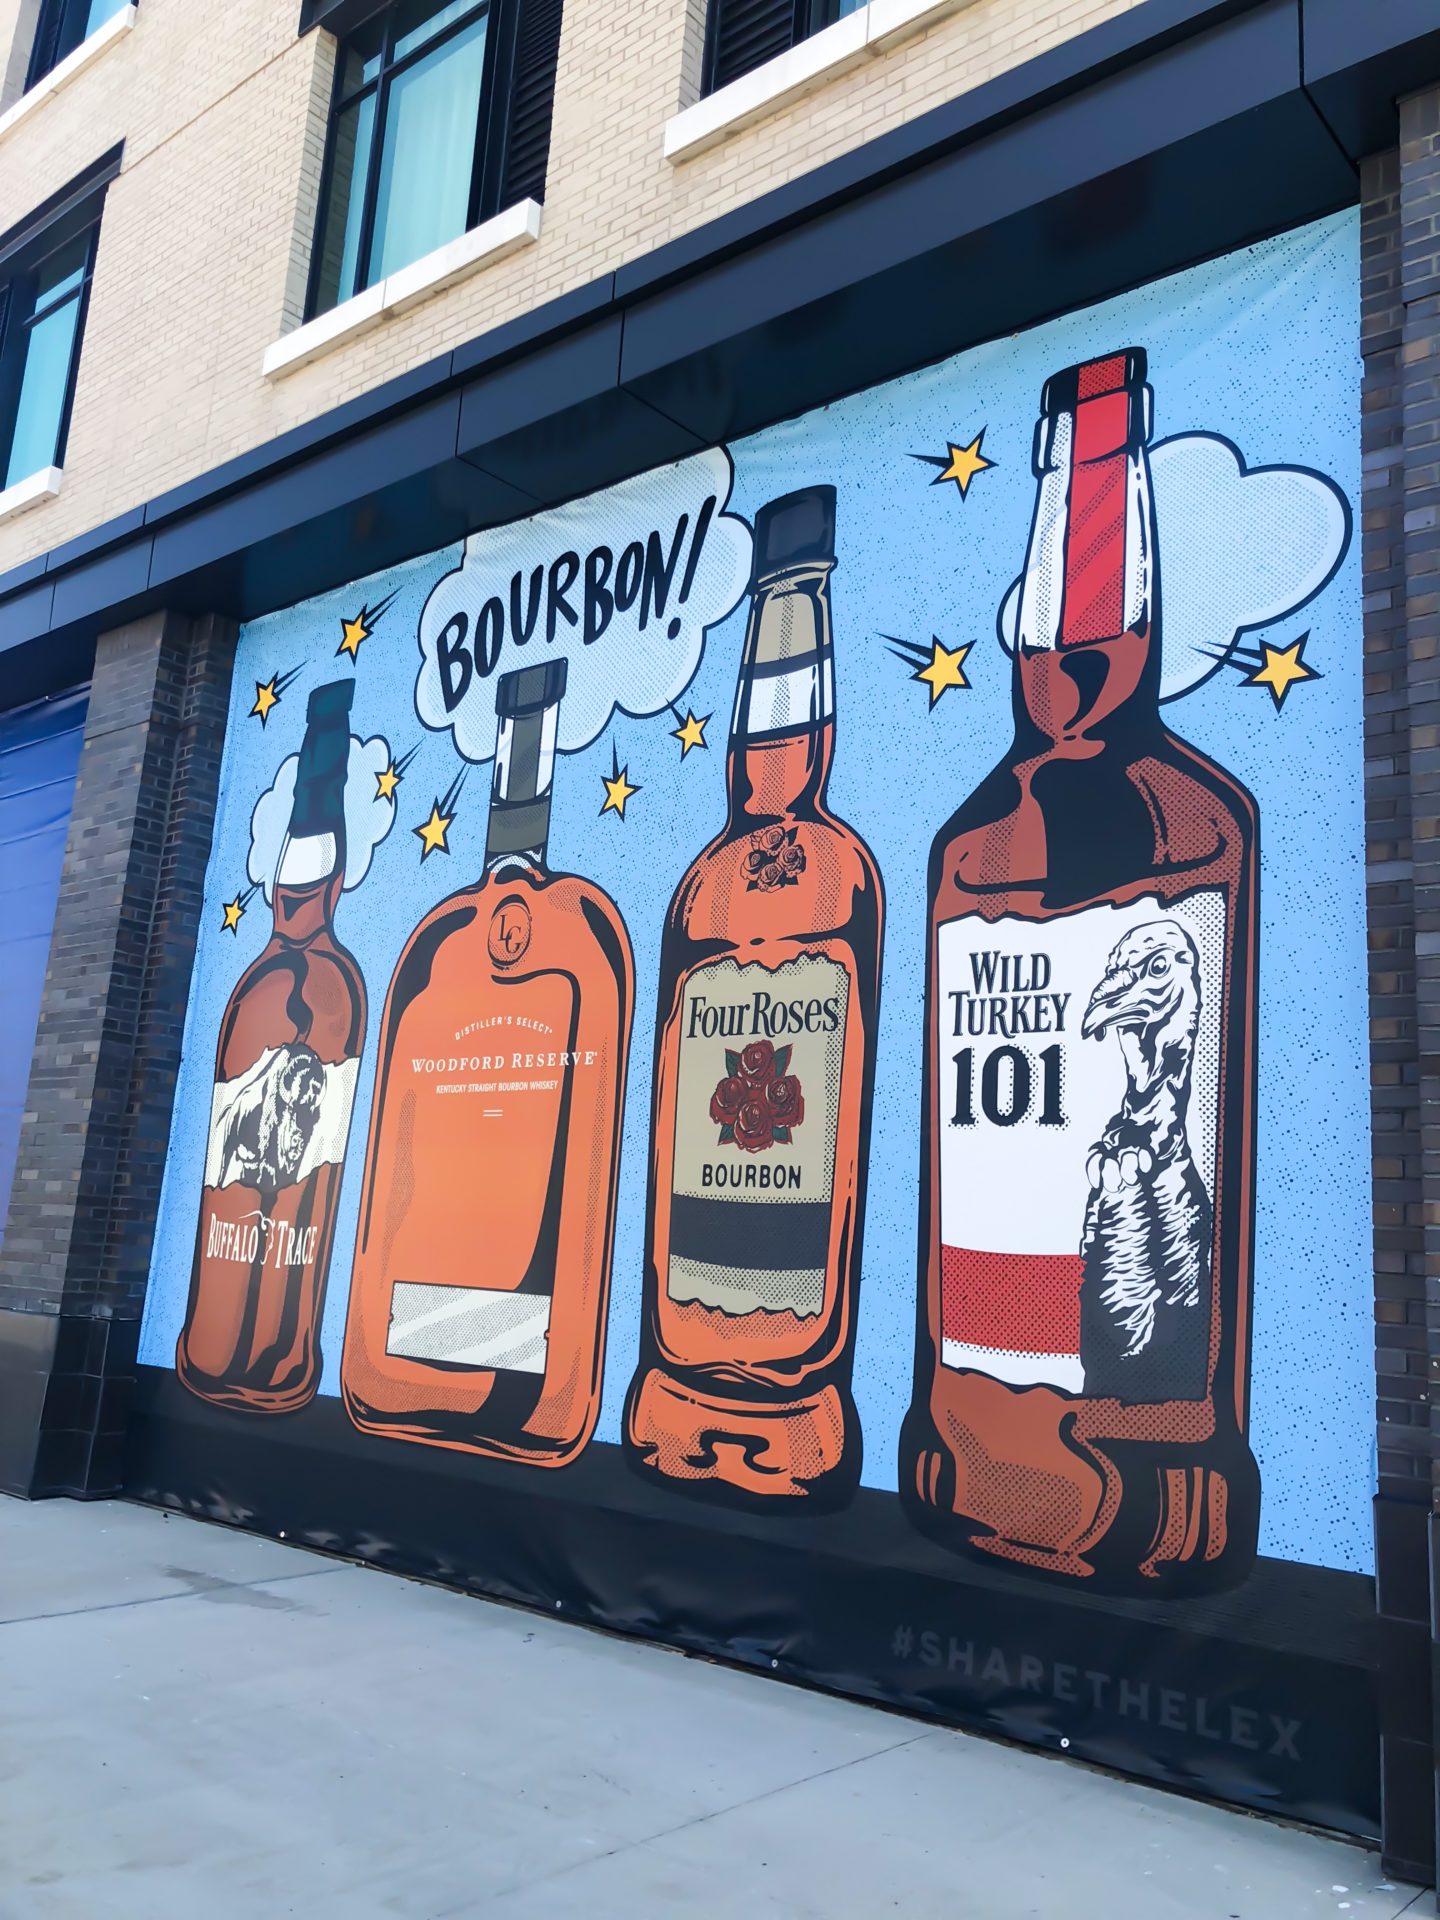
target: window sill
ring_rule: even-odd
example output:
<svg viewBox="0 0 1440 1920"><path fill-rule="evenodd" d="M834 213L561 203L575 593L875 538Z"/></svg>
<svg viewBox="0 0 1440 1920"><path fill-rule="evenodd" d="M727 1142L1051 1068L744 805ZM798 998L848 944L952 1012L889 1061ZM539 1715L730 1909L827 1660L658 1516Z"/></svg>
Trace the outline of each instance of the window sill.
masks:
<svg viewBox="0 0 1440 1920"><path fill-rule="evenodd" d="M542 213L540 204L527 198L447 244L275 341L265 352L261 370L267 380L282 377L375 326L388 315L399 313L539 238Z"/></svg>
<svg viewBox="0 0 1440 1920"><path fill-rule="evenodd" d="M923 31L972 0L870 0L868 4L670 118L664 129L664 157L673 164L693 157L835 77Z"/></svg>
<svg viewBox="0 0 1440 1920"><path fill-rule="evenodd" d="M53 465L30 475L0 492L0 521L9 520L59 493L64 471Z"/></svg>
<svg viewBox="0 0 1440 1920"><path fill-rule="evenodd" d="M134 3L124 7L38 81L0 116L0 139L4 139L8 134L94 62L112 45L131 31L135 24L138 10Z"/></svg>

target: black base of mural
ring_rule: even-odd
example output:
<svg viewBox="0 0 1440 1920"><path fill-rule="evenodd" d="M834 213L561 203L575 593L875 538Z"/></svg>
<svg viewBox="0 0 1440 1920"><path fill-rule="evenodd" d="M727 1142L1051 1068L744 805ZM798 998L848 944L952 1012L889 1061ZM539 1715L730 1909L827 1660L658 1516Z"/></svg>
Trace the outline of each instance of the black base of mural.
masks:
<svg viewBox="0 0 1440 1920"><path fill-rule="evenodd" d="M554 1473L360 1435L336 1400L318 1400L296 1415L257 1417L214 1409L185 1392L170 1372L141 1368L125 1490L136 1498L616 1630L742 1664L784 1678L1037 1745L1164 1784L1373 1840L1380 1830L1374 1583L1361 1576L1262 1558L1241 1589L1203 1600L1161 1603L1065 1593L952 1558L909 1527L896 1497L863 1488L842 1514L770 1520L697 1503L637 1479L614 1446L593 1444L572 1467Z"/></svg>

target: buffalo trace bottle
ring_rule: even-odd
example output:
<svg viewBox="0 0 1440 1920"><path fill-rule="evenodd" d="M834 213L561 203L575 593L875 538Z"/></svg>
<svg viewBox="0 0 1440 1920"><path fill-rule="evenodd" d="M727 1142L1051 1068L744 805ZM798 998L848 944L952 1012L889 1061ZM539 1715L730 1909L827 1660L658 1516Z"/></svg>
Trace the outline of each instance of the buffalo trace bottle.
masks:
<svg viewBox="0 0 1440 1920"><path fill-rule="evenodd" d="M177 1346L176 1369L183 1384L208 1401L255 1412L276 1413L300 1408L315 1394L321 1371L319 1333L358 1064L365 1034L366 994L359 966L335 936L334 913L343 883L346 853L344 802L353 683L337 681L311 693L289 827L273 882L274 932L236 986L221 1021L199 1222L187 1313Z"/></svg>
<svg viewBox="0 0 1440 1920"><path fill-rule="evenodd" d="M663 928L657 1020L644 1316L640 1362L625 1409L625 1441L632 1464L682 1487L749 1505L789 1499L817 1508L848 1499L860 1474L861 1438L850 1386L860 1267L884 910L879 872L867 847L825 807L835 728L829 579L834 563L834 489L817 486L773 501L756 515L753 595L729 749L729 819L682 878Z"/></svg>
<svg viewBox="0 0 1440 1920"><path fill-rule="evenodd" d="M633 961L626 929L614 904L590 881L549 870L546 858L558 712L567 663L555 660L500 676L497 699L499 726L484 870L476 883L441 902L414 929L396 965L384 1013L342 1368L342 1389L351 1419L365 1431L544 1466L568 1464L587 1443L599 1412L625 1076L633 1005Z"/></svg>
<svg viewBox="0 0 1440 1920"><path fill-rule="evenodd" d="M1019 607L1012 747L938 834L931 851L917 1374L900 1453L901 1494L918 1526L977 1555L1126 1593L1181 1593L1233 1584L1250 1569L1257 1541L1259 1481L1246 1436L1254 1161L1258 821L1250 795L1160 722L1160 573L1147 453L1152 400L1139 350L1082 364L1047 384L1035 450L1039 493Z"/></svg>

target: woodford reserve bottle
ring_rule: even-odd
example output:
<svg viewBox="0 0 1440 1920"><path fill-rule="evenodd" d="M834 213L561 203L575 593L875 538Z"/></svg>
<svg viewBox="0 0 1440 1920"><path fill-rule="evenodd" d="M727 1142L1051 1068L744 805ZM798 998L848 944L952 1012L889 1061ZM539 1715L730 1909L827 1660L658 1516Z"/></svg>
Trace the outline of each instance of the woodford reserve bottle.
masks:
<svg viewBox="0 0 1440 1920"><path fill-rule="evenodd" d="M1257 1547L1259 1484L1246 1436L1253 1224L1258 826L1253 800L1237 782L1160 722L1160 574L1147 454L1151 405L1144 354L1134 349L1062 373L1046 386L1035 454L1039 492L1021 598L1014 664L1014 744L935 838L931 858L917 1377L901 1445L901 1495L921 1528L980 1555L1131 1593L1193 1592L1242 1579Z"/></svg>
<svg viewBox="0 0 1440 1920"><path fill-rule="evenodd" d="M632 1464L685 1487L752 1504L787 1498L818 1507L848 1499L859 1476L862 1442L850 1387L860 1266L884 909L879 872L867 847L825 807L835 728L829 581L834 555L834 488L816 486L773 501L756 515L752 601L729 750L727 823L687 871L670 905L661 948L642 1352L625 1413L625 1438Z"/></svg>
<svg viewBox="0 0 1440 1920"><path fill-rule="evenodd" d="M355 1424L371 1432L545 1466L564 1466L586 1445L599 1415L623 1099L633 1000L633 963L628 935L615 905L590 881L549 870L546 859L558 708L567 681L564 658L500 676L497 699L499 725L484 871L476 883L441 902L416 926L397 963L384 1012L342 1369L344 1401Z"/></svg>
<svg viewBox="0 0 1440 1920"><path fill-rule="evenodd" d="M198 1233L185 1323L177 1345L177 1373L191 1391L218 1404L264 1413L292 1411L310 1401L322 1372L319 1333L366 1010L365 985L355 958L335 939L334 914L343 883L346 854L344 803L353 683L337 681L310 694L290 822L273 883L274 932L233 992L221 1022Z"/></svg>

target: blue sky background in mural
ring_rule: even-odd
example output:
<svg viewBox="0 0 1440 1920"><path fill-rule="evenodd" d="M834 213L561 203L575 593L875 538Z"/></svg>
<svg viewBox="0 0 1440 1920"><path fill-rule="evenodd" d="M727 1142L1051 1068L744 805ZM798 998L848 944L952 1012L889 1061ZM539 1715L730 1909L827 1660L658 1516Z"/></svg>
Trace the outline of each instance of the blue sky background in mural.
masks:
<svg viewBox="0 0 1440 1920"><path fill-rule="evenodd" d="M834 576L838 733L830 803L866 837L886 876L888 919L856 1378L868 1486L894 1489L898 1432L912 1386L926 858L937 831L1010 739L1010 667L996 634L997 612L1023 561L1036 489L1029 458L1042 384L1052 372L1098 353L1138 344L1149 352L1157 440L1202 432L1232 441L1250 469L1291 464L1320 471L1357 499L1359 372L1352 325L1359 222L1347 214L944 363L733 444L732 514L748 519L767 498L816 481L836 485L839 563ZM1371 1422L1368 1140L1362 843L1359 543L1331 583L1262 636L1319 672L1275 701L1228 665L1165 710L1170 725L1250 787L1261 815L1262 887L1258 1228L1251 1437L1263 1474L1261 1553L1350 1569L1370 1568ZM428 732L416 718L417 627L429 593L463 558L453 547L249 625L240 638L221 796L142 1345L145 1361L171 1365L189 1281L218 1020L238 976L267 940L271 917L257 893L235 934L222 931L221 903L245 888L252 810L302 736L306 695L318 683L354 673L356 736L384 735L396 757L414 752L397 793L397 817L360 887L341 898L336 929L363 965L371 1002L323 1333L326 1394L336 1391L379 1019L394 960L421 914L481 872L489 773L472 766L460 794L449 852L424 862L412 831L463 768L449 732ZM710 719L706 750L681 758L673 716L613 717L596 739L556 768L550 864L587 874L621 904L635 949L637 993L600 1441L615 1439L638 1344L655 980L662 915L680 874L724 819L725 739L744 625L744 603L707 635L698 671L677 704ZM1273 552L1305 554L1321 536L1289 520L1320 513L1317 497L1281 487L1239 526L1193 478L1158 489L1162 575L1188 603L1175 616L1193 635L1237 602L1236 575ZM968 688L947 691L933 707L882 637L963 647ZM961 490L916 457L969 446L982 431L986 469ZM639 787L623 818L599 812L613 751ZM352 663L337 651L343 621L394 595ZM264 729L250 713L258 684L298 668ZM647 535L625 518L610 543Z"/></svg>

